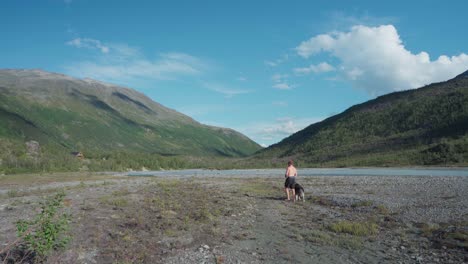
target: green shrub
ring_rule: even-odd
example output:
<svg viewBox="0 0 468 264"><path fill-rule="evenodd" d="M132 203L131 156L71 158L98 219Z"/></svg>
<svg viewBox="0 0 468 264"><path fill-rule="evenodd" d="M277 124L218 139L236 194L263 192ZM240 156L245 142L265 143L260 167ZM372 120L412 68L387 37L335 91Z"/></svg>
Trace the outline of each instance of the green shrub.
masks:
<svg viewBox="0 0 468 264"><path fill-rule="evenodd" d="M363 236L373 235L377 233L378 231L378 227L375 223L363 222L340 221L339 221L330 225L329 228L332 231L336 233L347 233L352 235Z"/></svg>
<svg viewBox="0 0 468 264"><path fill-rule="evenodd" d="M71 216L61 210L63 207L63 200L65 196L65 192L60 192L46 199L41 205L41 212L32 220L21 220L16 223L18 237L22 240L22 244L28 248L28 250L38 257L41 261L45 260L51 251L57 249L65 247L71 238L64 233L68 230L69 221Z"/></svg>

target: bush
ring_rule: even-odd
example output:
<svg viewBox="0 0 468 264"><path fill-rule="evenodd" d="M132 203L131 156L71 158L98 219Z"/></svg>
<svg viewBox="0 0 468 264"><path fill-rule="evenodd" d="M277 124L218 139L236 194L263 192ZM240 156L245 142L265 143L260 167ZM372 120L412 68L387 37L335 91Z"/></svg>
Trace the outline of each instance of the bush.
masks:
<svg viewBox="0 0 468 264"><path fill-rule="evenodd" d="M29 262L41 262L45 261L50 252L57 249L65 247L71 238L66 234L71 216L61 210L63 207L63 199L65 196L65 192L60 192L46 199L41 205L41 212L31 220L21 220L16 223L18 240L8 247L11 249L5 252L1 252L0 259L7 263L13 261L14 263L26 260Z"/></svg>

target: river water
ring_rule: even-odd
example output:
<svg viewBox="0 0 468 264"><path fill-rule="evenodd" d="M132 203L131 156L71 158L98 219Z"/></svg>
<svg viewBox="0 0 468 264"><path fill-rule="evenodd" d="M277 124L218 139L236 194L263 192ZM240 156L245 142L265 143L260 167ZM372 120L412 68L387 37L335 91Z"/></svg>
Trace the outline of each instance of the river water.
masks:
<svg viewBox="0 0 468 264"><path fill-rule="evenodd" d="M298 168L298 175L303 177L312 176L451 176L468 177L468 168L450 168L440 167L438 168ZM127 176L160 176L195 177L199 176L200 177L210 176L215 177L232 177L267 176L284 175L286 169L259 169L237 170L215 170L192 169L188 170L151 171L135 171L126 173Z"/></svg>

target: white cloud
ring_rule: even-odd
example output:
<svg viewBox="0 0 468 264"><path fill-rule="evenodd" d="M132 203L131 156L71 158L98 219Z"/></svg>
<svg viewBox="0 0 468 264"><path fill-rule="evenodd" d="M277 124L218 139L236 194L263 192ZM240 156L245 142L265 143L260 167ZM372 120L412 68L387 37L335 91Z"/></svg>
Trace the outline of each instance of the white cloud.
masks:
<svg viewBox="0 0 468 264"><path fill-rule="evenodd" d="M415 55L405 48L396 29L393 25L383 25L378 27L354 26L347 32L335 32L315 36L303 42L296 48L296 52L305 59L317 54L326 52L339 59L341 63L337 69L344 79L349 80L354 86L364 89L372 95L378 95L394 91L416 88L435 82L447 80L468 69L468 55L464 53L450 57L443 55L432 62L428 53L423 51Z"/></svg>
<svg viewBox="0 0 468 264"><path fill-rule="evenodd" d="M272 61L273 60L268 60L264 61L265 65L272 67L275 67L281 64L289 59L289 55L287 54L283 54L280 58Z"/></svg>
<svg viewBox="0 0 468 264"><path fill-rule="evenodd" d="M244 89L240 88L236 88L228 87L222 84L216 83L205 83L204 86L208 89L224 95L226 98L230 98L237 95L243 94L247 94L252 92L252 90Z"/></svg>
<svg viewBox="0 0 468 264"><path fill-rule="evenodd" d="M288 90L293 88L293 86L288 84L289 83L283 82L279 83L277 83L273 85L274 88L282 90Z"/></svg>
<svg viewBox="0 0 468 264"><path fill-rule="evenodd" d="M297 132L303 129L312 124L323 120L323 118L300 118L286 117L282 117L270 122L258 122L251 124L247 127L243 128L238 128L238 130L253 139L260 144L269 145L276 143L292 134Z"/></svg>
<svg viewBox="0 0 468 264"><path fill-rule="evenodd" d="M283 82L281 81L285 79L290 76L286 74L275 74L271 77L274 82Z"/></svg>
<svg viewBox="0 0 468 264"><path fill-rule="evenodd" d="M274 88L282 90L288 90L292 89L297 86L289 84L287 80L289 76L288 74L274 74L271 78L273 82L274 82L273 87Z"/></svg>
<svg viewBox="0 0 468 264"><path fill-rule="evenodd" d="M108 53L109 51L109 47L105 45L104 45L98 40L93 39L89 38L76 38L74 39L69 41L65 44L79 48L97 49L101 51L103 53Z"/></svg>
<svg viewBox="0 0 468 264"><path fill-rule="evenodd" d="M138 48L131 47L125 44L112 44L104 45L98 40L83 38L78 38L67 42L67 45L79 48L98 49L102 52L96 55L93 60L78 61L65 67L67 73L76 77L89 78L119 83L134 80L150 79L151 80L173 80L183 76L194 76L203 73L209 66L200 59L189 54L173 52L171 53L162 53L155 59L146 58Z"/></svg>
<svg viewBox="0 0 468 264"><path fill-rule="evenodd" d="M331 65L325 62L323 62L316 65L313 65L313 64L308 67L302 68L295 68L294 71L297 74L308 74L312 72L317 73L323 73L333 71L336 69Z"/></svg>

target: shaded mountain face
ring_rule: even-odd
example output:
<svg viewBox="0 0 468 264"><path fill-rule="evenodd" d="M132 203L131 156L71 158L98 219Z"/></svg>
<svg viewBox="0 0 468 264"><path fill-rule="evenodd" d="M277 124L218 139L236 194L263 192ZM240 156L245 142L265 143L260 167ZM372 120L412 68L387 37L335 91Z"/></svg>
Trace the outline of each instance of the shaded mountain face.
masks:
<svg viewBox="0 0 468 264"><path fill-rule="evenodd" d="M388 94L358 105L353 106L342 113L312 125L294 134L278 143L260 151L254 158L284 161L290 158L299 160L306 164L314 166L384 166L453 164L464 165L468 164L468 71L449 81L429 85L419 89Z"/></svg>
<svg viewBox="0 0 468 264"><path fill-rule="evenodd" d="M52 145L72 151L81 151L88 153L95 151L133 151L171 155L193 155L239 157L250 155L261 148L258 144L234 130L203 125L177 111L167 108L134 90L87 79L77 79L65 75L36 70L0 70L0 139L22 142L33 140L43 145Z"/></svg>

